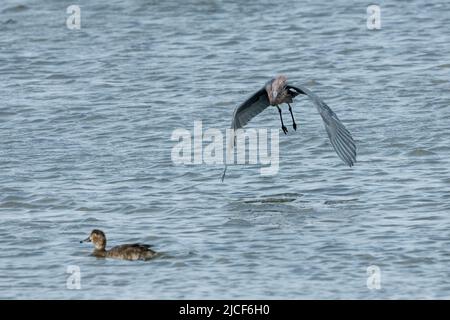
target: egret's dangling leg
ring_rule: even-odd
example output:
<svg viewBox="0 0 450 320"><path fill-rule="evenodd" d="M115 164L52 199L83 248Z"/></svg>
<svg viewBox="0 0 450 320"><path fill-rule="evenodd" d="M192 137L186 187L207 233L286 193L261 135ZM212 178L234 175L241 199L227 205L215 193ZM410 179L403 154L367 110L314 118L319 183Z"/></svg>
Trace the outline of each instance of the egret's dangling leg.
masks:
<svg viewBox="0 0 450 320"><path fill-rule="evenodd" d="M283 122L282 113L281 109L277 104L276 106L279 112L281 123L282 125L282 129L285 134L287 134L288 131L286 127Z"/></svg>
<svg viewBox="0 0 450 320"><path fill-rule="evenodd" d="M297 126L294 118L291 105L288 103L289 109L292 119L293 123L293 127L296 132L296 130Z"/></svg>

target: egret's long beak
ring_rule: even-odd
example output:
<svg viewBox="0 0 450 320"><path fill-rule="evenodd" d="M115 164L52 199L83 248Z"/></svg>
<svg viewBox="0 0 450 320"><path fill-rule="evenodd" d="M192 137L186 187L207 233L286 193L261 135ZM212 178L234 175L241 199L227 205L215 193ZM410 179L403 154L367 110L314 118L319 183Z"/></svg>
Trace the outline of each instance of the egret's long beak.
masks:
<svg viewBox="0 0 450 320"><path fill-rule="evenodd" d="M90 237L89 237L81 241L80 242L80 243L87 242L91 242L91 241Z"/></svg>

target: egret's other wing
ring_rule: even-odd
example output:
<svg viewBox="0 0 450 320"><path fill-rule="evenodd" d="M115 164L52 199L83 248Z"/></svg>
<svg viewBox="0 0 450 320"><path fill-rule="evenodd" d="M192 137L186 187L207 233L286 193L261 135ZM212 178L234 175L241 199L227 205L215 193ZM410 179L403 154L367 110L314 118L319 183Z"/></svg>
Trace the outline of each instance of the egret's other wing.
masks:
<svg viewBox="0 0 450 320"><path fill-rule="evenodd" d="M340 158L349 166L353 166L356 161L356 147L353 139L349 131L345 127L334 112L327 105L322 99L308 89L302 86L298 86L296 87L288 85L287 87L296 90L297 92L306 94L311 99L315 105L324 122L327 133L334 149Z"/></svg>
<svg viewBox="0 0 450 320"><path fill-rule="evenodd" d="M231 128L235 130L242 128L253 118L267 108L270 104L265 88L263 87L258 91L237 107L234 112L232 121Z"/></svg>
<svg viewBox="0 0 450 320"><path fill-rule="evenodd" d="M234 110L231 126L231 129L236 130L242 128L253 118L267 108L270 104L265 87L263 87L241 104ZM227 154L230 154L233 149L235 142L235 135L229 141L227 148ZM223 183L227 168L226 164L221 178L221 180Z"/></svg>

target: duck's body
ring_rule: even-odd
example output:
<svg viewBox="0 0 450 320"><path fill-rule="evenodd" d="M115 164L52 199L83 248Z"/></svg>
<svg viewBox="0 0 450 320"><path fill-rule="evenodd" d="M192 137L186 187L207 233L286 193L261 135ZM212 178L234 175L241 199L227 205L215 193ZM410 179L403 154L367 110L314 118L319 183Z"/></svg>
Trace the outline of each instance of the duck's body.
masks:
<svg viewBox="0 0 450 320"><path fill-rule="evenodd" d="M80 242L93 242L95 248L92 255L99 258L111 258L125 260L147 260L155 257L158 254L150 248L150 245L142 244L138 243L134 244L127 244L116 246L110 249L111 250L106 250L106 237L104 233L100 230L93 230L88 238Z"/></svg>

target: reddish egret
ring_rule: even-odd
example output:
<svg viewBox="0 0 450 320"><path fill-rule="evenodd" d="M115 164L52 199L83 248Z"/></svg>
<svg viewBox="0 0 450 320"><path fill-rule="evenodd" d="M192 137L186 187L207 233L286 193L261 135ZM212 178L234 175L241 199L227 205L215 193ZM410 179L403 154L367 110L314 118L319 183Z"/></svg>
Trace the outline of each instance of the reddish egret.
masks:
<svg viewBox="0 0 450 320"><path fill-rule="evenodd" d="M288 130L284 124L280 104L287 102L293 123L293 130L297 129L291 105L294 98L298 95L305 95L309 97L315 105L324 122L325 128L332 145L337 154L349 167L353 166L356 161L356 147L353 139L350 133L341 122L337 116L321 98L303 86L294 86L287 84L287 77L280 75L267 82L264 87L260 89L235 109L233 116L231 128L235 130L242 128L254 117L270 106L275 106L278 110L281 122L281 128L286 135ZM233 138L230 148L233 148L236 142ZM227 167L226 164L222 177L223 182Z"/></svg>

